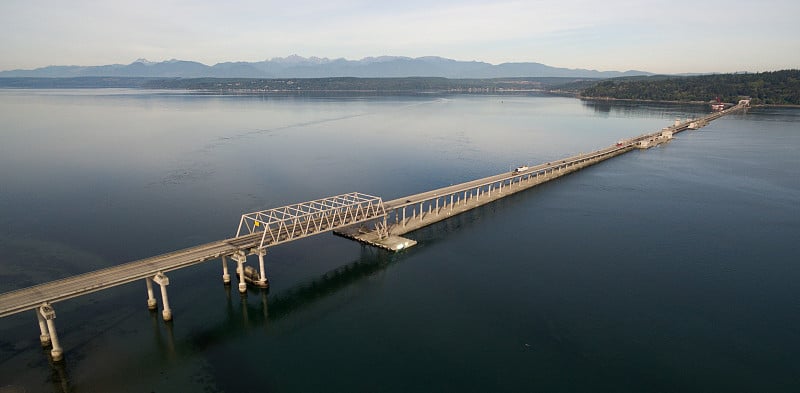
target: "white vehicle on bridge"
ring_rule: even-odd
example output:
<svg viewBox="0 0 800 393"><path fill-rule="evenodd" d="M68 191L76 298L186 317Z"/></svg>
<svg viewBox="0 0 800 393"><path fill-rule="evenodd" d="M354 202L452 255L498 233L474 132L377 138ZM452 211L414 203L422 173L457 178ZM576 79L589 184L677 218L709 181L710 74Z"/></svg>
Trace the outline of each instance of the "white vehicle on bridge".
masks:
<svg viewBox="0 0 800 393"><path fill-rule="evenodd" d="M514 169L513 173L519 173L525 171L529 169L529 167L525 165L523 165Z"/></svg>

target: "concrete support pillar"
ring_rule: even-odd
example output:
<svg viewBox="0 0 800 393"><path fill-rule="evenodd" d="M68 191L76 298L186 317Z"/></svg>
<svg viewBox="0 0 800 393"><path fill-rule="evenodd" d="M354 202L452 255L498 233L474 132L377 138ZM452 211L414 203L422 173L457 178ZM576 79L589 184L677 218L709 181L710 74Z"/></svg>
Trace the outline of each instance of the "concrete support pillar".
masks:
<svg viewBox="0 0 800 393"><path fill-rule="evenodd" d="M439 198L437 197L435 202L436 212L436 216L438 216L439 212Z"/></svg>
<svg viewBox="0 0 800 393"><path fill-rule="evenodd" d="M406 208L404 205L403 209L403 213L402 217L403 223L403 227L407 226L406 225Z"/></svg>
<svg viewBox="0 0 800 393"><path fill-rule="evenodd" d="M51 341L49 333L47 324L43 316L37 308L36 314L40 330L40 342L43 347L49 346Z"/></svg>
<svg viewBox="0 0 800 393"><path fill-rule="evenodd" d="M246 293L247 288L244 276L244 263L246 260L246 256L243 251L239 251L231 257L237 262L237 272L239 280L238 285L238 289L240 293Z"/></svg>
<svg viewBox="0 0 800 393"><path fill-rule="evenodd" d="M145 278L148 298L147 301L147 305L149 310L155 310L157 307L157 301L154 295L152 284L152 280L149 276Z"/></svg>
<svg viewBox="0 0 800 393"><path fill-rule="evenodd" d="M223 277L223 283L226 284L230 284L231 278L228 269L227 258L224 254L221 258L222 262L223 272L222 279Z"/></svg>
<svg viewBox="0 0 800 393"><path fill-rule="evenodd" d="M56 316L53 308L49 303L45 303L39 307L38 312L46 321L47 330L50 338L51 346L52 344L51 354L53 361L61 361L63 358L63 351L60 345L57 334L54 321Z"/></svg>
<svg viewBox="0 0 800 393"><path fill-rule="evenodd" d="M163 309L162 312L162 316L164 321L169 321L172 319L172 315L168 300L167 287L169 285L169 281L168 277L161 272L160 272L153 277L153 281L160 285L162 300Z"/></svg>
<svg viewBox="0 0 800 393"><path fill-rule="evenodd" d="M423 217L424 213L423 203L425 202L420 202L420 210L419 208L420 214L420 221Z"/></svg>
<svg viewBox="0 0 800 393"><path fill-rule="evenodd" d="M259 249L257 253L259 261L259 286L265 287L266 285L266 277L265 270L264 257L266 253L266 249Z"/></svg>
<svg viewBox="0 0 800 393"><path fill-rule="evenodd" d="M450 197L450 210L452 213L453 208L454 198L454 194L451 194Z"/></svg>

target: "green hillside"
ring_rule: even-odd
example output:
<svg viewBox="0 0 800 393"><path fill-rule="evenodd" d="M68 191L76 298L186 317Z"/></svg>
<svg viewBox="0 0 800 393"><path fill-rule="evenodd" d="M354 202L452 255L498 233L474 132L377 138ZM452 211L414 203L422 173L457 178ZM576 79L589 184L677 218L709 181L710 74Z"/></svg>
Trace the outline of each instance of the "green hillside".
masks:
<svg viewBox="0 0 800 393"><path fill-rule="evenodd" d="M708 101L717 97L726 102L736 102L742 97L750 97L753 104L800 105L800 70L784 70L780 71L749 74L723 74L682 77L655 76L635 79L621 78L609 79L582 90L581 95L588 98L605 98L666 101Z"/></svg>

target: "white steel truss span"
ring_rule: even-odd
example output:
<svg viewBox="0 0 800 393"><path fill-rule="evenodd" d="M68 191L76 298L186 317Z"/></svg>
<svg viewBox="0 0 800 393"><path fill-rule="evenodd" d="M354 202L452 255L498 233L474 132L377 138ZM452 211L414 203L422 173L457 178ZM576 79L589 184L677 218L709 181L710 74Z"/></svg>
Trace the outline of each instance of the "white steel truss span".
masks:
<svg viewBox="0 0 800 393"><path fill-rule="evenodd" d="M385 219L386 212L381 198L360 193L355 192L256 212L248 213L242 215L236 237L262 233L259 249L294 240L319 233L379 218Z"/></svg>

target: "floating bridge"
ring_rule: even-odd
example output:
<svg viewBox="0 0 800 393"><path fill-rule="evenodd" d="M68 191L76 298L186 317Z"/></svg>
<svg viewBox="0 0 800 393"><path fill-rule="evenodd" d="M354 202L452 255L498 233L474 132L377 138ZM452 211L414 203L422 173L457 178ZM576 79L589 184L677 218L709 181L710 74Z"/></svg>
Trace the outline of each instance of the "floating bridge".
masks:
<svg viewBox="0 0 800 393"><path fill-rule="evenodd" d="M169 280L165 273L215 259L221 259L223 283L228 284L232 281L228 268L228 257L235 261L239 292L246 293L247 283L264 288L268 286L264 259L267 248L329 231L377 247L397 251L413 246L416 242L401 236L413 231L502 198L639 148L647 148L669 141L674 134L703 126L720 117L747 108L746 102L699 119L679 121L663 130L620 141L612 146L589 153L572 156L524 169L500 174L387 201L378 197L356 192L265 210L242 214L235 237L204 244L107 268L0 294L0 318L29 310L35 310L40 330L40 341L43 346L50 346L53 360L60 361L64 355L56 333L54 303L135 281L144 279L148 297L147 304L150 309L158 308L152 283L160 285L163 319L169 321L172 317L167 291ZM244 266L250 254L258 256L259 270Z"/></svg>

